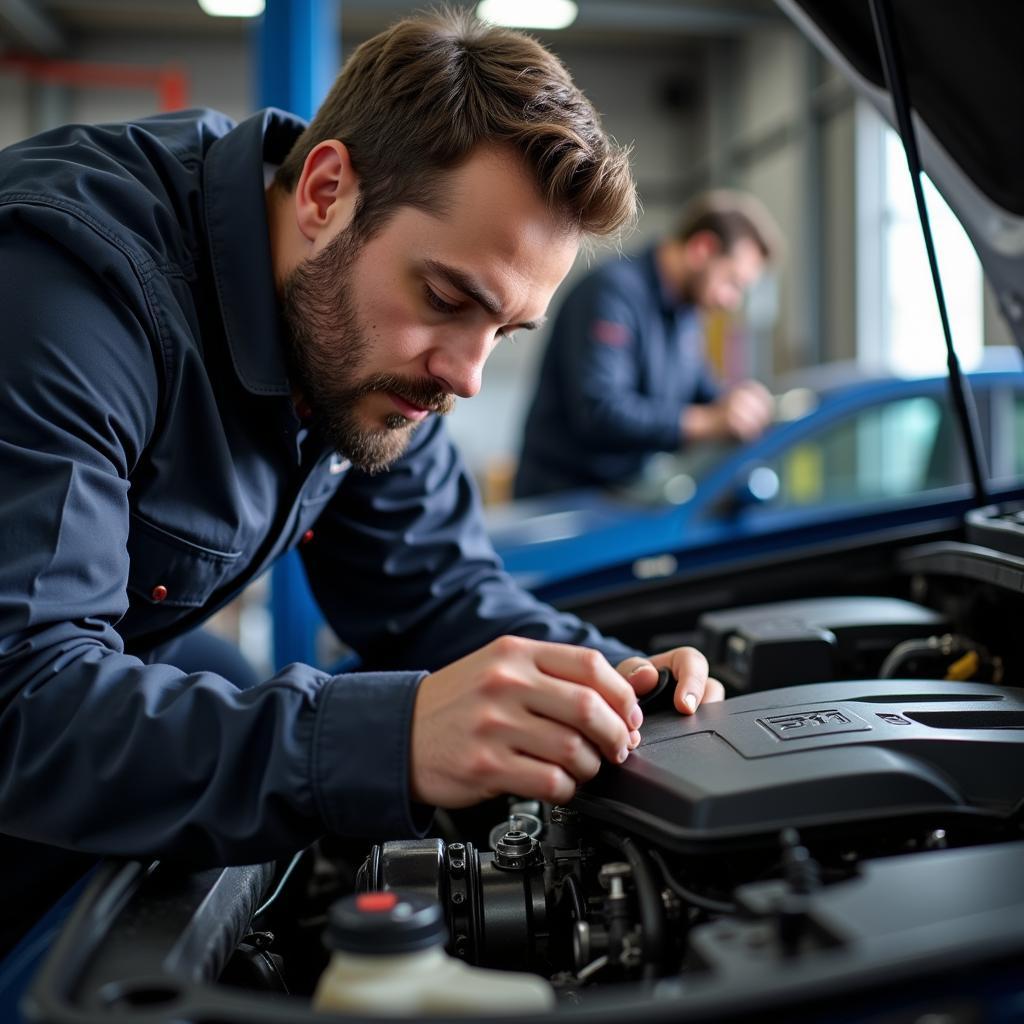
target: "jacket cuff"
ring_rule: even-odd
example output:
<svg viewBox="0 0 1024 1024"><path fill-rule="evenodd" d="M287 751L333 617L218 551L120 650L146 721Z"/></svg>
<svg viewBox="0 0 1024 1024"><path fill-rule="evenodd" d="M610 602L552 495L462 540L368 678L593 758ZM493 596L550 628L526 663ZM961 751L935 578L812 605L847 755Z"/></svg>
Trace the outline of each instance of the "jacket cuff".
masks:
<svg viewBox="0 0 1024 1024"><path fill-rule="evenodd" d="M337 675L327 680L318 700L311 755L310 776L317 806L327 829L340 835L396 839L423 835L430 824L431 808L412 804L409 785L412 712L418 687L427 672L369 672Z"/></svg>

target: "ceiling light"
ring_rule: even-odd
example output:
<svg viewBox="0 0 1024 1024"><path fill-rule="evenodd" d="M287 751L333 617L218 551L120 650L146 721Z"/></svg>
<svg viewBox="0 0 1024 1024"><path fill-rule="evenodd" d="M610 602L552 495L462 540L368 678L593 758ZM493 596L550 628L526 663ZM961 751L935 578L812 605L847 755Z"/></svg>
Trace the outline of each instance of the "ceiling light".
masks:
<svg viewBox="0 0 1024 1024"><path fill-rule="evenodd" d="M572 0L480 0L476 9L476 14L479 19L493 24L519 28L546 29L562 29L573 23L578 13L577 3Z"/></svg>
<svg viewBox="0 0 1024 1024"><path fill-rule="evenodd" d="M198 0L199 7L208 15L220 17L245 17L250 18L259 16L264 12L265 0Z"/></svg>

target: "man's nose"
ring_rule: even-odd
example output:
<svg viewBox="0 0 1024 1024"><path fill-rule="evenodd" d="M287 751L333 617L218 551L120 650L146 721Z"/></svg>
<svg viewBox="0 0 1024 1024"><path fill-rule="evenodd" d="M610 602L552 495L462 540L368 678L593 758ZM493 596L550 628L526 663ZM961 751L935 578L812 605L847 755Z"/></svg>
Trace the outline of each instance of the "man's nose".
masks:
<svg viewBox="0 0 1024 1024"><path fill-rule="evenodd" d="M460 398L471 398L479 392L482 381L482 371L495 342L494 336L474 332L472 336L450 337L433 350L427 365L428 372L434 377L444 382L454 395Z"/></svg>

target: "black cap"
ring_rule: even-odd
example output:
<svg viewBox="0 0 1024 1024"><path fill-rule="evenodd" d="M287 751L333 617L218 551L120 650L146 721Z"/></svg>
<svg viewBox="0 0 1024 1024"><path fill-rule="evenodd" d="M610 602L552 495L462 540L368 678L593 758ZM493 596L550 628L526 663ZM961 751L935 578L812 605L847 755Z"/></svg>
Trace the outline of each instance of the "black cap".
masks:
<svg viewBox="0 0 1024 1024"><path fill-rule="evenodd" d="M329 910L325 941L330 949L361 954L394 954L414 951L445 943L447 935L442 909L438 903L413 895L408 895L392 890L354 894L336 901Z"/></svg>

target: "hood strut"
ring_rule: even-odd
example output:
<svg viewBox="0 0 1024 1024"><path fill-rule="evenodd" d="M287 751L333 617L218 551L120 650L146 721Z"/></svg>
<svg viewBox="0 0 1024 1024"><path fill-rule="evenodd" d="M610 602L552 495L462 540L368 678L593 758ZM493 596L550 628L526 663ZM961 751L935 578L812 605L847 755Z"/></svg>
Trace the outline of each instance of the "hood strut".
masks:
<svg viewBox="0 0 1024 1024"><path fill-rule="evenodd" d="M902 55L897 41L891 0L869 0L872 17L886 81L891 96L911 178L937 300L947 353L947 363L951 395L960 427L975 493L975 501L980 505L985 503L987 471L975 404L968 385L962 374L953 344L947 311L921 179L922 172L916 137L910 114L911 108Z"/></svg>

